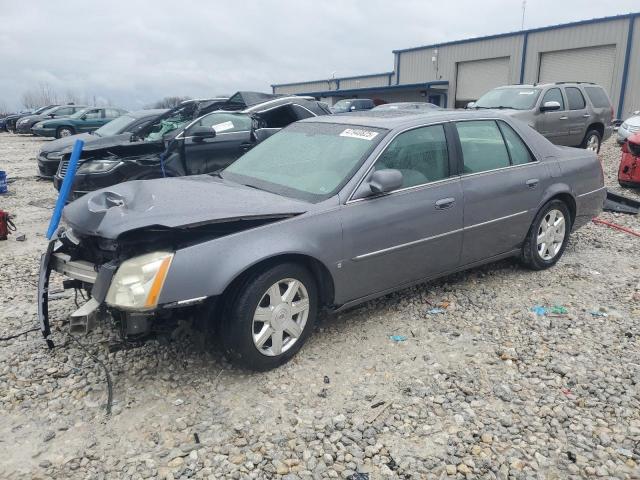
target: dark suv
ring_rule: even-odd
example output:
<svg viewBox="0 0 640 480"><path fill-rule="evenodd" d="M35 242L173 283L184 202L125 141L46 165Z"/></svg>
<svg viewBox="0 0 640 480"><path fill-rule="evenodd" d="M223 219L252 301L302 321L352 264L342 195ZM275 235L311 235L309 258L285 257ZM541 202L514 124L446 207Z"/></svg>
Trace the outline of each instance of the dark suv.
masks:
<svg viewBox="0 0 640 480"><path fill-rule="evenodd" d="M582 82L558 82L549 84L517 85L498 87L488 92L475 102L470 103L466 108L479 109L501 109L507 114L525 122L549 139L553 144L585 148L598 152L602 142L611 136L613 129L612 123L614 112L610 99L602 87L594 83Z"/></svg>
<svg viewBox="0 0 640 480"><path fill-rule="evenodd" d="M348 112L369 110L375 107L373 100L369 99L344 99L339 101L331 107L332 113L344 113Z"/></svg>

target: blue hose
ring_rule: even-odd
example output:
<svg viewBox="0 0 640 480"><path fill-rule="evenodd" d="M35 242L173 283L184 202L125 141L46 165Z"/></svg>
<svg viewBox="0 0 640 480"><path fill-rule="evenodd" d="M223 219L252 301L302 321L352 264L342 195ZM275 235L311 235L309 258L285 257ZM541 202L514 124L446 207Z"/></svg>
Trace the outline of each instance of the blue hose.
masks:
<svg viewBox="0 0 640 480"><path fill-rule="evenodd" d="M84 144L84 140L77 139L74 144L70 160L67 169L51 219L46 236L49 241L57 229L59 224L64 206L72 188L75 177L78 164Z"/></svg>

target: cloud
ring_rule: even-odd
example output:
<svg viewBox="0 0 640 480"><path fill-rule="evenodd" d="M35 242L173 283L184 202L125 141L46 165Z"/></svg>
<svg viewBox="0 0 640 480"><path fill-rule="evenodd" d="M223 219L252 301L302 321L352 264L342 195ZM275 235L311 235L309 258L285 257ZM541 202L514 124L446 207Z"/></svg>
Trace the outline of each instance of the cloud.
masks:
<svg viewBox="0 0 640 480"><path fill-rule="evenodd" d="M343 76L393 70L393 49L520 29L521 0L459 0L452 2L417 0L346 0L339 2L321 2L316 0L210 1L124 1L94 2L67 0L62 2L4 2L0 7L0 102L18 109L22 92L45 81L61 92L72 91L84 96L106 98L123 107L136 108L168 95L210 96L245 89L269 91L272 83L328 78L334 71ZM618 0L614 8L605 2L528 0L525 27L534 27L630 12L637 7L637 0Z"/></svg>

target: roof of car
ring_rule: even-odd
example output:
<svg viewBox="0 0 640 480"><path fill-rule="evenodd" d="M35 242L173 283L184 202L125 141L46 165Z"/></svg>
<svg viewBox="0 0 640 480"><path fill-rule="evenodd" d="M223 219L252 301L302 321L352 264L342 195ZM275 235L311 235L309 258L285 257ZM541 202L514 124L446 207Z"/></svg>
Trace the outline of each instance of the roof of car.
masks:
<svg viewBox="0 0 640 480"><path fill-rule="evenodd" d="M372 110L322 116L301 120L301 122L310 122L333 123L358 126L366 126L379 128L392 129L414 125L418 125L427 120L431 122L442 122L467 119L496 118L508 119L509 117L502 113L496 110L483 110L479 111L459 110L437 110L382 110L376 111Z"/></svg>
<svg viewBox="0 0 640 480"><path fill-rule="evenodd" d="M127 112L127 116L128 115L135 118L140 118L150 116L155 116L160 115L170 110L168 109L142 109L144 110L139 110L131 112Z"/></svg>

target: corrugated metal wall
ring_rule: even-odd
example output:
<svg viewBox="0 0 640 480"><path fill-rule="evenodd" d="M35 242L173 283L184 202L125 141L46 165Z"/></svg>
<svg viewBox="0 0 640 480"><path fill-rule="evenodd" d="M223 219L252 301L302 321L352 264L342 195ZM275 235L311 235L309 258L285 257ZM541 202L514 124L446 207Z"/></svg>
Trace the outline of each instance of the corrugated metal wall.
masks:
<svg viewBox="0 0 640 480"><path fill-rule="evenodd" d="M539 80L539 74L541 53L606 45L615 45L616 49L615 58L612 75L612 87L609 92L613 105L617 109L622 79L628 24L628 19L622 19L588 24L533 33L529 34L526 59L524 83L532 83ZM566 80L579 80L572 78Z"/></svg>
<svg viewBox="0 0 640 480"><path fill-rule="evenodd" d="M304 83L276 86L274 88L274 93L279 94L295 94L299 93L320 91L335 90L336 86L335 81L316 81Z"/></svg>
<svg viewBox="0 0 640 480"><path fill-rule="evenodd" d="M628 78L625 93L626 91L621 118L625 119L629 117L633 111L640 110L640 17L636 17L634 24L634 28L631 52L630 53L630 61L628 69ZM628 30L625 27L625 32ZM615 107L617 110L617 103Z"/></svg>
<svg viewBox="0 0 640 480"><path fill-rule="evenodd" d="M456 91L457 63L467 61L503 57L509 57L509 83L518 83L519 79L520 64L523 36L512 36L451 45L405 52L401 52L399 78L401 84L408 84L438 80L449 80L449 107L453 106ZM437 61L432 61L435 56Z"/></svg>
<svg viewBox="0 0 640 480"><path fill-rule="evenodd" d="M381 74L383 75L367 76L363 76L354 78L350 78L340 79L340 90L348 89L352 89L374 87L389 86L389 74Z"/></svg>

